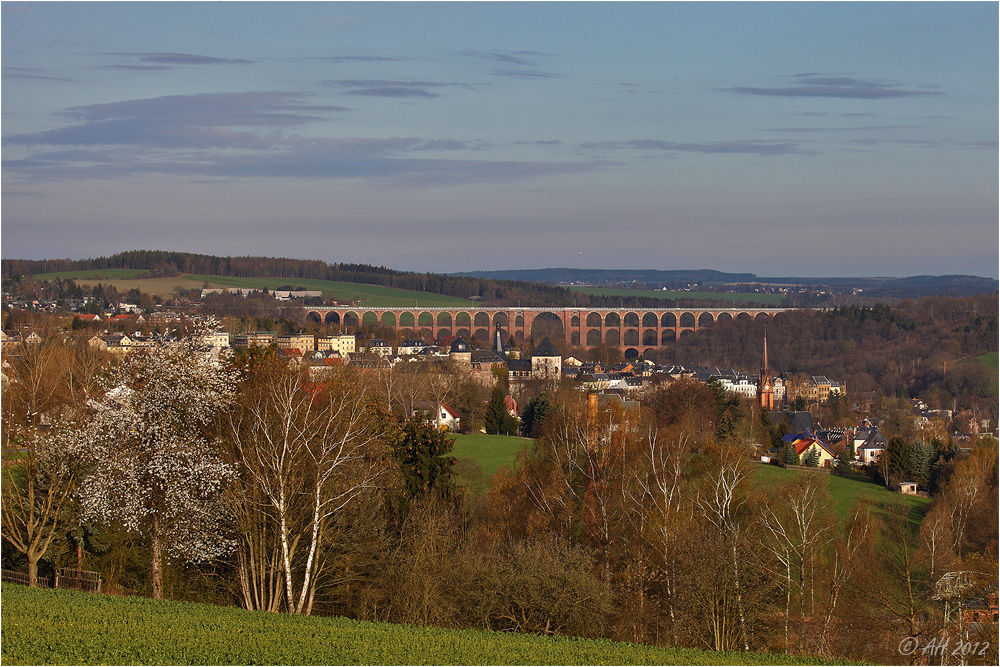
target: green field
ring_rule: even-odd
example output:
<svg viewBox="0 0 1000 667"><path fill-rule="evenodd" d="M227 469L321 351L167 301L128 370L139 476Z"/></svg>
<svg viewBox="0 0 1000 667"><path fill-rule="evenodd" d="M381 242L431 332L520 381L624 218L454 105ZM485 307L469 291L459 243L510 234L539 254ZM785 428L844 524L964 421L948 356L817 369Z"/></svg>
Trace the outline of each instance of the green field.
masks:
<svg viewBox="0 0 1000 667"><path fill-rule="evenodd" d="M590 287L580 287L572 286L570 290L597 296L615 296L655 298L665 300L701 300L718 301L726 303L748 303L768 307L783 307L788 299L785 295L775 294L741 293L646 290L621 289Z"/></svg>
<svg viewBox="0 0 1000 667"><path fill-rule="evenodd" d="M151 275L150 270L142 269L100 269L98 270L86 270L68 271L37 274L33 276L36 280L53 280L57 278L62 280L71 279L78 282L82 280L86 282L95 281L123 280L141 278Z"/></svg>
<svg viewBox="0 0 1000 667"><path fill-rule="evenodd" d="M177 287L187 290L201 287L206 284L211 288L236 287L274 290L281 287L290 286L306 290L320 290L329 298L341 301L357 301L361 307L472 307L478 304L468 299L432 293L345 282L296 278L252 278L206 275L186 274L175 277L141 278L149 271L132 269L109 269L97 271L74 271L34 275L37 280L60 278L71 278L81 285L112 285L122 294L133 288L163 298L171 296Z"/></svg>
<svg viewBox="0 0 1000 667"><path fill-rule="evenodd" d="M867 498L877 505L889 503L904 505L910 508L910 520L918 525L922 521L923 509L930 502L929 498L902 494L891 492L881 485L872 482L830 474L794 469L787 469L772 465L759 464L754 474L754 482L760 486L772 487L792 481L797 475L812 474L820 474L829 480L829 493L834 513L842 522L848 519L852 510L863 497Z"/></svg>
<svg viewBox="0 0 1000 667"><path fill-rule="evenodd" d="M534 441L530 438L496 435L474 435L452 434L455 444L452 454L459 459L459 471L462 478L476 494L482 493L489 485L489 481L498 469L502 467L514 468L517 454ZM474 467L461 465L461 459L471 459L478 465Z"/></svg>
<svg viewBox="0 0 1000 667"><path fill-rule="evenodd" d="M657 664L820 664L810 658L759 653L726 653L628 644L607 641L468 630L454 630L356 621L343 618L293 616L190 603L156 601L145 598L124 598L57 590L35 589L6 583L2 584L2 644L0 660L4 665L23 664L228 664L343 665L366 664Z"/></svg>
<svg viewBox="0 0 1000 667"><path fill-rule="evenodd" d="M967 360L962 363L975 363L981 365L991 372L991 396L996 397L1000 394L1000 353L996 352L990 352Z"/></svg>

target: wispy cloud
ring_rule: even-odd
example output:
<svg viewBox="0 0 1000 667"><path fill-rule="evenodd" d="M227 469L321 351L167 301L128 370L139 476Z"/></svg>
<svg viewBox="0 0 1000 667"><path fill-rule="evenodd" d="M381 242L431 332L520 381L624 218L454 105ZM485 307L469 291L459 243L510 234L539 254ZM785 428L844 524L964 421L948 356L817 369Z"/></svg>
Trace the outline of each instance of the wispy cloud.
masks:
<svg viewBox="0 0 1000 667"><path fill-rule="evenodd" d="M3 78L30 79L35 79L53 81L72 82L75 80L70 78L54 75L48 70L37 68L9 67L3 67L2 72Z"/></svg>
<svg viewBox="0 0 1000 667"><path fill-rule="evenodd" d="M881 125L877 126L830 127L811 127L807 128L799 127L773 128L769 128L761 130L766 132L789 133L812 133L835 132L868 131L882 131L906 129L921 129L923 126L911 125Z"/></svg>
<svg viewBox="0 0 1000 667"><path fill-rule="evenodd" d="M503 70L493 69L490 73L497 76L532 79L542 79L561 78L563 75L555 73L532 70Z"/></svg>
<svg viewBox="0 0 1000 667"><path fill-rule="evenodd" d="M141 62L170 65L214 65L237 64L248 64L254 61L243 59L233 59L193 54L166 52L110 52L101 55L107 55L138 58Z"/></svg>
<svg viewBox="0 0 1000 667"><path fill-rule="evenodd" d="M536 69L545 59L552 58L554 54L537 51L497 50L468 50L456 52L458 56L479 60L495 65L502 65L506 67L490 69L489 73L496 76L530 79L547 79L563 77L563 75Z"/></svg>
<svg viewBox="0 0 1000 667"><path fill-rule="evenodd" d="M4 144L27 145L135 145L168 148L190 147L194 148L221 147L262 149L281 144L285 140L274 132L264 135L233 128L280 128L296 126L327 119L328 114L346 111L346 107L302 104L308 94L277 91L258 91L241 93L216 93L192 95L176 95L74 107L64 111L60 115L81 122L76 125L35 133L4 136Z"/></svg>
<svg viewBox="0 0 1000 667"><path fill-rule="evenodd" d="M849 77L833 76L810 73L792 75L795 85L780 87L734 87L722 89L727 92L750 95L788 97L813 97L863 99L885 99L920 96L939 96L944 94L940 91L901 88L901 84L868 81Z"/></svg>
<svg viewBox="0 0 1000 667"><path fill-rule="evenodd" d="M807 153L796 144L788 142L746 141L714 142L674 142L650 139L641 139L621 142L591 142L580 144L581 148L591 150L632 150L721 154L748 154L769 156Z"/></svg>
<svg viewBox="0 0 1000 667"><path fill-rule="evenodd" d="M468 84L452 82L408 81L368 79L364 80L352 79L350 80L327 80L322 82L326 86L345 88L344 94L362 96L397 98L433 98L440 97L440 94L429 89L436 88L452 87L473 88Z"/></svg>

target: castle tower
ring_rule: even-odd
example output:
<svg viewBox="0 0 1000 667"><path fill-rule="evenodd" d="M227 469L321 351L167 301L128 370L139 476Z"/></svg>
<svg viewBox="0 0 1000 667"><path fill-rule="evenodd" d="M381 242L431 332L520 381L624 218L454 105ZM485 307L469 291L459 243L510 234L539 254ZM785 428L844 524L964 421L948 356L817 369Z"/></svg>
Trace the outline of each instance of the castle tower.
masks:
<svg viewBox="0 0 1000 667"><path fill-rule="evenodd" d="M765 329L763 347L763 361L758 380L757 387L758 406L763 410L773 411L774 407L774 396L773 383L768 366L766 339L766 327Z"/></svg>

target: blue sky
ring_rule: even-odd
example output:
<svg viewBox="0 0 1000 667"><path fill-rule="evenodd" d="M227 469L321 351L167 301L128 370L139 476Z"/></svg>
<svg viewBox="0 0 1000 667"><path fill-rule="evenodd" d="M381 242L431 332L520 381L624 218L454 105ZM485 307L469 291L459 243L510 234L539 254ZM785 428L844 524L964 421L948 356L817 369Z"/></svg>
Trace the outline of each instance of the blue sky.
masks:
<svg viewBox="0 0 1000 667"><path fill-rule="evenodd" d="M539 267L713 269L770 275L843 276L998 273L998 3L952 3L323 3L3 3L2 7L2 256L9 258L93 257L131 249L166 249L224 255L263 255L380 264L399 269L437 272Z"/></svg>

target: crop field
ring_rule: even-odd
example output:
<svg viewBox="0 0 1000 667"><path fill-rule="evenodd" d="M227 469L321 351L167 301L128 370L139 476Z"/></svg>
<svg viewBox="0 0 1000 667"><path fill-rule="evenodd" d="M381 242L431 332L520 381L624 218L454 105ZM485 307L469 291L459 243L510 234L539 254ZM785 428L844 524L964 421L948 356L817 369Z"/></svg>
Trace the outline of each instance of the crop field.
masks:
<svg viewBox="0 0 1000 667"><path fill-rule="evenodd" d="M720 301L726 304L735 303L748 303L768 307L783 307L787 300L786 295L774 294L742 293L641 290L573 286L571 290L591 295L602 296L618 296L656 298L666 300L686 299Z"/></svg>
<svg viewBox="0 0 1000 667"><path fill-rule="evenodd" d="M852 510L862 498L867 498L877 505L889 503L903 505L910 508L910 521L919 526L922 520L924 507L930 502L928 498L891 492L881 485L869 481L824 473L815 473L805 470L781 468L773 465L757 464L757 469L754 473L754 482L760 486L772 486L793 481L797 475L812 474L820 474L829 480L829 493L835 515L844 522L848 519Z"/></svg>
<svg viewBox="0 0 1000 667"><path fill-rule="evenodd" d="M381 664L618 664L622 665L729 664L828 664L801 657L758 653L722 653L560 637L549 637L484 631L456 630L355 621L349 619L285 615L190 603L156 601L145 598L124 598L59 590L37 589L3 583L1 663L5 664L153 664L176 665L203 664L231 665L270 664L327 665Z"/></svg>
<svg viewBox="0 0 1000 667"><path fill-rule="evenodd" d="M459 461L458 469L461 476L475 493L483 493L492 477L502 466L513 470L516 464L516 456L520 451L534 442L532 439L510 436L478 434L474 435L454 434L455 446L452 453ZM470 467L461 465L462 459L470 459L476 463L475 474L470 474Z"/></svg>

